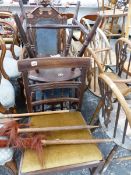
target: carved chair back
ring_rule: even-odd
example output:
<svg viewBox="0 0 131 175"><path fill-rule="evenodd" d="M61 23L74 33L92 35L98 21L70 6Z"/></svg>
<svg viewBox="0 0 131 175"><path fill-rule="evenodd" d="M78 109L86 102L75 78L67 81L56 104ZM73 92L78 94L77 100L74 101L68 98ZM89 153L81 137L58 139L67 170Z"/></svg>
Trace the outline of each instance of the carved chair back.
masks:
<svg viewBox="0 0 131 175"><path fill-rule="evenodd" d="M62 52L63 51L61 47L62 36L61 35L63 29L42 28L38 28L32 29L34 28L28 28L27 31L29 40L34 46L36 53L36 55L43 56L55 55ZM45 10L44 8L39 8L39 7L37 8L27 15L27 22L28 26L35 25L55 24L66 24L66 18L61 16L54 8L50 8ZM64 36L65 37L65 34Z"/></svg>
<svg viewBox="0 0 131 175"><path fill-rule="evenodd" d="M60 59L58 58L47 58L41 59L43 58L32 59L28 59L20 61L18 61L18 65L19 71L21 71L23 75L23 79L25 90L26 98L27 102L28 112L35 110L38 108L42 110L47 110L49 105L49 107L53 110L55 105L59 105L58 109L59 108L64 109L68 109L73 108L80 109L80 108L85 87L85 81L87 69L88 71L90 67L90 59L82 58L66 58L68 57ZM54 69L65 68L71 70L69 69L75 68L79 68L81 69L81 73L80 77L77 78L72 80L64 81L55 81L53 80L49 82L31 84L28 78L29 72L29 71L33 70L37 70L41 68L42 69L52 69L55 71ZM38 93L41 93L41 98L40 101L37 97ZM57 76L62 76L60 72ZM73 75L74 71L72 71Z"/></svg>
<svg viewBox="0 0 131 175"><path fill-rule="evenodd" d="M130 78L131 74L131 68L130 66L131 62L130 64L131 60L131 44L130 40L129 40L125 38L121 38L118 40L117 41L115 45L116 61L116 72L120 77L128 79L126 78Z"/></svg>

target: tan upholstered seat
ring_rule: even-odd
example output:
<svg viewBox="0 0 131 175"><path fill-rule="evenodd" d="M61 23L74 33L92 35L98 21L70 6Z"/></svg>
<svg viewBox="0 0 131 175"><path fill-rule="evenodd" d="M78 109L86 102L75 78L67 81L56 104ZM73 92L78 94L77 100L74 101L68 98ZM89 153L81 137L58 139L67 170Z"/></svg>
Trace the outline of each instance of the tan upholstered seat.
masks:
<svg viewBox="0 0 131 175"><path fill-rule="evenodd" d="M58 145L46 146L44 149L43 157L44 159L44 163L43 168L41 165L38 159L36 152L29 149L25 151L21 169L22 174L25 173L44 169L45 170L52 168L54 168L76 164L80 164L90 162L94 162L98 163L102 158L102 157L101 153L96 144L80 144L78 145ZM42 116L35 117L31 118L31 127L40 127L59 126L86 125L86 123L83 118L80 112L64 112L66 113L53 114L49 114ZM48 134L47 139L91 139L92 137L90 131L86 129L81 130L67 131L62 131L50 132L50 134Z"/></svg>

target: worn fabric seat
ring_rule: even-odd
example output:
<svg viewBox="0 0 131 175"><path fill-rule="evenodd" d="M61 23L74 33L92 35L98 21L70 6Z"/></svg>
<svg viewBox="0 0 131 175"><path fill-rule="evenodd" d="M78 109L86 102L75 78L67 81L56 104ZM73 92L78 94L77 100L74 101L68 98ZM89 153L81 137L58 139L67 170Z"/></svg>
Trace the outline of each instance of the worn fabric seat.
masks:
<svg viewBox="0 0 131 175"><path fill-rule="evenodd" d="M5 148L0 148L0 166L3 165L12 159L14 151L13 149L8 147L3 147ZM0 137L0 141L2 138L2 140L7 138L5 137ZM0 124L0 128L4 125Z"/></svg>
<svg viewBox="0 0 131 175"><path fill-rule="evenodd" d="M14 107L15 103L15 92L13 87L9 80L5 79L6 78L2 77L0 85L0 102L4 107L8 109L12 107Z"/></svg>
<svg viewBox="0 0 131 175"><path fill-rule="evenodd" d="M14 78L19 77L21 73L18 71L17 60L16 61L13 57L9 56L11 57L8 56L5 56L3 63L3 66L6 73L9 77L10 78Z"/></svg>
<svg viewBox="0 0 131 175"><path fill-rule="evenodd" d="M72 145L55 145L45 146L43 153L43 157L44 163L43 168L41 165L38 159L37 154L35 151L28 149L25 151L22 165L21 174L27 173L29 172L43 170L43 172L49 169L54 168L72 165L75 164L81 164L89 162L91 163L95 161L97 163L102 160L102 156L101 153L96 144L76 144ZM83 118L80 112L63 112L65 113L48 114L43 116L39 116L31 118L31 126L34 127L46 127L67 126L82 125L86 125L86 123ZM81 130L59 131L54 132L54 131L47 134L47 140L64 139L91 139L92 137L90 131L86 129Z"/></svg>

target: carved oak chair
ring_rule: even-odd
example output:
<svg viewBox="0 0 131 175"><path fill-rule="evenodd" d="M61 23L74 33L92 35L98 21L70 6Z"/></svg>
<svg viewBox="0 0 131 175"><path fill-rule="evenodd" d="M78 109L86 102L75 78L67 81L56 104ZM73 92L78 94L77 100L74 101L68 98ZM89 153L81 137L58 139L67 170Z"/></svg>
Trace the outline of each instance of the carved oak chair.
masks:
<svg viewBox="0 0 131 175"><path fill-rule="evenodd" d="M113 159L114 154L115 154L119 147L121 147L131 151L131 118L130 99L124 98L120 91L116 85L109 77L104 74L100 74L99 77L99 83L101 95L101 99L98 105L100 109L100 105L102 107L101 108L99 116L99 120L102 127L102 128L109 138L113 139L113 140L115 144L107 157L104 165L102 169L101 174L105 172L107 168ZM117 157L116 160L121 161L127 160L130 161L131 157L121 155L121 157ZM93 124L95 120L91 122ZM118 167L119 169L119 164Z"/></svg>
<svg viewBox="0 0 131 175"><path fill-rule="evenodd" d="M60 59L56 58L50 59L51 58L43 59L38 58L34 59L28 59L20 61L18 63L19 70L23 73L23 77L27 102L28 111L31 112L35 106L42 105L51 105L60 104L60 109L80 110L83 95L85 86L86 71L90 68L90 59L82 58L64 58ZM64 170L78 168L86 166L89 167L92 174L97 174L103 160L100 151L96 146L96 144L79 145L73 144L75 145L70 145L54 145L46 146L43 157L44 159L44 163L43 168L41 165L36 156L37 156L35 152L30 150L29 149L25 150L21 163L19 174L23 175L30 174L44 174L52 172L58 172ZM56 81L52 80L51 82L43 83L29 84L28 76L28 72L34 69L42 68L46 69L50 69L54 68L59 69L60 67L69 68L81 68L81 74L79 78L67 81ZM85 125L85 121L84 121L82 116L81 116L80 112L76 112L66 111L55 113L54 114L52 110L48 115L40 116L35 117L30 120L31 126L36 127L49 127L58 126L58 127L71 125L69 126L80 125ZM63 139L78 139L87 138L88 140L87 133L88 130L84 130L80 131L70 131L50 132L48 139L54 139L58 138ZM38 90L43 92L47 90L53 90L59 88L60 95L56 97L50 91L50 98L46 98L39 100L33 98L33 94ZM63 93L62 89L70 89L70 93L68 93L66 97Z"/></svg>
<svg viewBox="0 0 131 175"><path fill-rule="evenodd" d="M33 28L30 26L36 25L34 26L40 25L49 24L66 24L66 20L65 16L63 16L53 8L51 7L50 9L44 10L44 8L41 8L39 7L35 9L27 15L27 26L28 24L27 30L28 38L30 42L33 46L35 50L36 55L43 56L55 55L62 52L65 45L65 43L62 43L63 41L66 42L66 41L63 37L65 37L65 33L64 36L62 31L65 29L39 28Z"/></svg>

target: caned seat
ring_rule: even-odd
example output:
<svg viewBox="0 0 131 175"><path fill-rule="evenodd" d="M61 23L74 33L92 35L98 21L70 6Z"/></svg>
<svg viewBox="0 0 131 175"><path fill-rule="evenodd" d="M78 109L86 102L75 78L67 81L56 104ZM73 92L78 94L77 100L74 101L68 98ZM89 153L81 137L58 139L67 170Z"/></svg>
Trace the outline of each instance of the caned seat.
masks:
<svg viewBox="0 0 131 175"><path fill-rule="evenodd" d="M80 167L80 165L94 162L98 163L99 162L103 159L101 153L96 144L82 144L78 145L55 145L47 146L44 148L43 155L44 163L43 168L41 165L38 159L37 155L38 154L33 151L29 149L25 151L22 165L21 170L21 174L28 173L34 171L38 171L43 170L43 172L47 170L50 170L54 168L62 168L63 166L67 166L67 169L69 165L79 164ZM50 115L40 116L32 118L30 122L31 126L36 127L43 127L64 126L83 125L87 125L83 118L80 112L64 112L66 113L58 114L52 114ZM89 130L85 129L86 130L74 131L61 131L53 132L49 133L49 136L47 136L47 139L90 139L92 138L91 134Z"/></svg>

